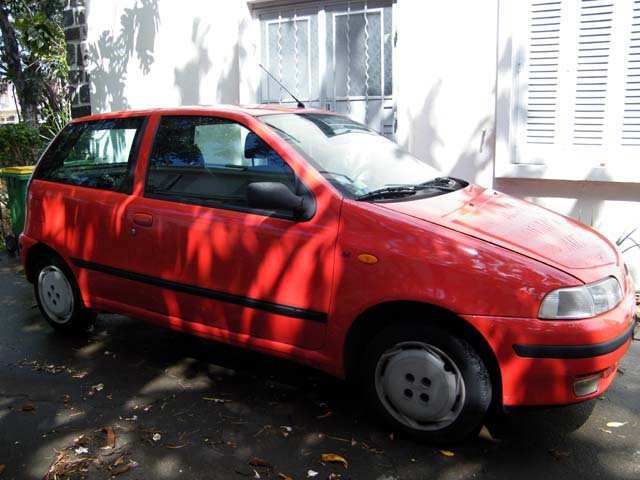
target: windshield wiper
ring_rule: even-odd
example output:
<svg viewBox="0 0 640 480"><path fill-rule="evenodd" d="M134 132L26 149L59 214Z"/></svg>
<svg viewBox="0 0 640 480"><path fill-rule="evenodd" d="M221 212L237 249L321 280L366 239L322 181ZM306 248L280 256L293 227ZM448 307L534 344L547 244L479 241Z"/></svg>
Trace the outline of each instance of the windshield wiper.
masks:
<svg viewBox="0 0 640 480"><path fill-rule="evenodd" d="M416 187L420 189L433 188L445 191L454 191L459 189L462 182L452 177L437 177L437 178L418 184Z"/></svg>
<svg viewBox="0 0 640 480"><path fill-rule="evenodd" d="M368 192L368 193L357 196L356 199L361 201L365 200L369 200L383 198L390 198L399 197L407 195L414 195L417 191L416 187L412 186L408 186L391 186L385 187Z"/></svg>

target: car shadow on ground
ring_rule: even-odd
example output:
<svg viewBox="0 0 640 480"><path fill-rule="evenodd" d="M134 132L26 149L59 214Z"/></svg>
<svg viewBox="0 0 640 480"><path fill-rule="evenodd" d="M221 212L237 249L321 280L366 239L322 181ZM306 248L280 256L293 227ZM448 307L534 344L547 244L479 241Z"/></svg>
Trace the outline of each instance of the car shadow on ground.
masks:
<svg viewBox="0 0 640 480"><path fill-rule="evenodd" d="M494 420L489 431L458 446L437 446L420 444L386 428L366 413L359 395L345 383L309 368L251 351L223 345L117 315L100 315L92 331L85 335L65 336L54 332L43 321L34 305L30 287L22 280L2 273L4 284L0 307L5 313L5 332L0 339L0 363L7 367L0 371L0 464L6 464L5 478L41 478L65 450L75 459L90 458L82 474L91 478L105 478L119 471L116 462L132 467L121 473L123 478L258 478L278 478L279 473L305 479L311 469L325 479L332 473L347 478L484 478L560 476L564 478L631 478L637 465L638 440L630 440L629 431L605 431L606 420L616 418L637 425L639 411L622 408L608 398L563 408L517 411ZM321 462L322 453L337 453L349 461L348 470L343 465ZM106 428L116 433L115 449L104 449ZM87 446L87 453L75 454L78 448Z"/></svg>

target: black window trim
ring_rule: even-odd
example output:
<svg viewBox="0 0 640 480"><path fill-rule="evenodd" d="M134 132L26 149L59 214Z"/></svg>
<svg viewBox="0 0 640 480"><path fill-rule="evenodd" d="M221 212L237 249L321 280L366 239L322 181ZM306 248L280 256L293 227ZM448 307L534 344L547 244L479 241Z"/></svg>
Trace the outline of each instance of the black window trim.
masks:
<svg viewBox="0 0 640 480"><path fill-rule="evenodd" d="M175 203L185 205L193 205L205 208L233 211L244 213L253 214L260 216L285 220L297 223L310 221L314 218L317 210L316 206L317 204L315 195L311 189L307 186L297 174L293 172L297 180L306 191L313 204L312 214L301 217L294 214L286 214L276 210L270 210L230 205L212 205L205 202L196 200L190 201L178 195L173 195L147 191L149 183L149 176L151 169L151 160L156 142L158 138L159 129L163 118L212 118L238 124L256 135L262 140L281 157L284 162L293 170L288 161L280 155L269 141L257 133L248 126L240 121L213 114L199 113L195 114L181 113L179 114L160 114L153 133L153 140L149 149L144 182L143 197L151 199Z"/></svg>
<svg viewBox="0 0 640 480"><path fill-rule="evenodd" d="M149 121L149 115L133 115L125 117L116 117L82 121L69 123L60 131L42 154L35 168L32 176L32 180L83 188L108 192L130 196L133 192L135 181L135 172L140 156L140 151L142 143ZM114 121L132 119L137 119L139 118L143 120L137 130L132 144L127 163L127 178L124 182L128 183L128 188L120 190L114 190L106 188L80 184L63 180L44 178L40 178L38 175L42 162L50 151L58 146L61 139L61 134L64 129L77 125L84 125L108 121Z"/></svg>

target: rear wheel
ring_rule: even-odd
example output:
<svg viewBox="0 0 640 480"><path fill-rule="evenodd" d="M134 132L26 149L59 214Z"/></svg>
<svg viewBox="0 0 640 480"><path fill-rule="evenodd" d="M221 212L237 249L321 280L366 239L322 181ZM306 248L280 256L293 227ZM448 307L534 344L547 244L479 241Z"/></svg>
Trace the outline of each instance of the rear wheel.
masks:
<svg viewBox="0 0 640 480"><path fill-rule="evenodd" d="M362 375L366 397L375 414L383 418L391 427L424 440L445 443L459 441L479 430L491 402L492 392L490 377L484 362L467 341L437 327L414 323L407 323L388 327L379 333L368 346L362 365Z"/></svg>
<svg viewBox="0 0 640 480"><path fill-rule="evenodd" d="M84 331L95 318L95 313L85 307L73 275L60 259L52 256L41 259L37 266L34 285L35 295L40 311L49 324L57 330L66 331Z"/></svg>

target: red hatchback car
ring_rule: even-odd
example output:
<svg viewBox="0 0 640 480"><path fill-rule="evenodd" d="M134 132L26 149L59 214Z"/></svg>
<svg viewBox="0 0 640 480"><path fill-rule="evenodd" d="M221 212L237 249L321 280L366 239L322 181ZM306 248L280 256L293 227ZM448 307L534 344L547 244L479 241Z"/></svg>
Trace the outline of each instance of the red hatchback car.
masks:
<svg viewBox="0 0 640 480"><path fill-rule="evenodd" d="M289 358L359 383L371 408L395 428L428 440L454 441L478 431L490 407L567 404L598 396L609 386L630 343L634 324L634 288L617 249L597 232L570 219L521 200L442 175L370 129L343 116L317 110L270 107L201 107L103 114L75 120L60 132L39 161L29 188L26 228L20 239L22 260L44 318L59 331L82 328L101 310L143 318L171 328Z"/></svg>

